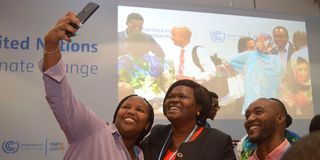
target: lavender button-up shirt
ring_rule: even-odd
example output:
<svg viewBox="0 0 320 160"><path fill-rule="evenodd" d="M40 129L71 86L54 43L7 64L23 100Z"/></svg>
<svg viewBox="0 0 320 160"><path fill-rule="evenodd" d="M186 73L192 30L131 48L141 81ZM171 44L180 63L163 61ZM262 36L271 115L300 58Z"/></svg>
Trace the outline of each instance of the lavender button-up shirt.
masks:
<svg viewBox="0 0 320 160"><path fill-rule="evenodd" d="M44 85L45 85L46 98L55 116L69 143L69 147L64 156L64 160L131 160L130 154L123 143L122 138L114 124L109 124L99 117L78 100L76 99L71 90L70 86L66 80L65 65L61 58L60 61L54 66L50 68L45 72L43 72L43 59L39 63L39 67L43 74ZM141 149L136 145L134 149L139 159L139 160L143 160L143 154Z"/></svg>

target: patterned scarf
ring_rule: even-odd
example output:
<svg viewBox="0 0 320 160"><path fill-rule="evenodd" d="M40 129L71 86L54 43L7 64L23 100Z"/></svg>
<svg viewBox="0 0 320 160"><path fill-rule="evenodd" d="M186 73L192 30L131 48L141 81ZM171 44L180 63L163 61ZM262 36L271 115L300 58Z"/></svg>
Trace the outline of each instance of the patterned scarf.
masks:
<svg viewBox="0 0 320 160"><path fill-rule="evenodd" d="M252 154L256 147L256 145L250 142L249 143L249 139L247 135L242 144L242 149L241 154L240 156L241 160L248 160L249 156ZM285 132L285 138L290 142L288 143L292 144L301 138L299 135L293 132L286 129Z"/></svg>

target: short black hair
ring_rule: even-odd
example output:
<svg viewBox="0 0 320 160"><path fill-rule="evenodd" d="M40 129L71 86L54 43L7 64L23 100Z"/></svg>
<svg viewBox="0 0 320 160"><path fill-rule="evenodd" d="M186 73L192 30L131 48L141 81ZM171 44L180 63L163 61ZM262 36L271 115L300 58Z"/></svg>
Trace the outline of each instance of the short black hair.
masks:
<svg viewBox="0 0 320 160"><path fill-rule="evenodd" d="M209 91L204 87L198 83L194 81L186 79L181 80L177 81L171 85L167 91L163 101L163 105L169 95L175 87L180 86L186 86L192 88L194 93L196 103L200 105L201 107L200 111L200 115L198 116L197 117L196 121L200 126L204 126L206 122L207 115L210 111L212 106L211 103L211 101L209 95ZM164 111L164 106L163 109Z"/></svg>
<svg viewBox="0 0 320 160"><path fill-rule="evenodd" d="M288 113L284 104L279 99L275 98L268 98L271 100L277 102L278 105L282 111L286 116L286 128L288 128L292 123L292 118Z"/></svg>
<svg viewBox="0 0 320 160"><path fill-rule="evenodd" d="M273 33L276 29L283 29L285 32L287 37L289 37L288 32L286 28L282 26L277 26L273 29Z"/></svg>
<svg viewBox="0 0 320 160"><path fill-rule="evenodd" d="M238 52L240 53L245 51L247 47L247 42L251 40L254 41L254 39L250 37L245 37L247 36L243 37L240 37L238 41Z"/></svg>
<svg viewBox="0 0 320 160"><path fill-rule="evenodd" d="M316 131L320 131L320 114L315 115L312 119L309 127L309 131L310 133Z"/></svg>
<svg viewBox="0 0 320 160"><path fill-rule="evenodd" d="M143 139L149 132L150 131L154 121L154 111L152 105L144 98L143 98L147 104L148 108L148 122L150 123L149 127L140 134L136 142L136 145L140 145L140 143ZM131 97L135 96L139 96L135 94L130 94L132 95L129 95L122 99L119 103L115 111L113 118L113 123L115 123L116 117L119 110L122 105L125 101Z"/></svg>
<svg viewBox="0 0 320 160"><path fill-rule="evenodd" d="M127 16L127 20L126 23L127 23L132 20L137 20L144 21L143 17L141 17L143 16L138 13L131 13Z"/></svg>
<svg viewBox="0 0 320 160"><path fill-rule="evenodd" d="M217 94L215 92L209 91L209 94L210 98L214 98L218 99L219 98Z"/></svg>

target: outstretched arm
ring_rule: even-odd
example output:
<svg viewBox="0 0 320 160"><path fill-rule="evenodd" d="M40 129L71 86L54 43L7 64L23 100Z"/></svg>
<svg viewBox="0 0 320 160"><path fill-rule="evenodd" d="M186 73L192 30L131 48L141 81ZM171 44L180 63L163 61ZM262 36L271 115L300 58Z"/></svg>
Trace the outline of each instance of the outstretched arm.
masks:
<svg viewBox="0 0 320 160"><path fill-rule="evenodd" d="M59 40L65 40L69 42L71 41L69 37L65 35L65 31L69 31L74 34L76 31L73 27L69 25L70 22L78 24L80 23L75 14L69 11L64 17L59 20L55 26L51 29L49 31L45 37L45 52L43 60L39 62L39 67L43 74L44 85L45 85L46 98L61 128L64 132L70 144L80 141L89 136L94 132L105 126L105 122L101 119L93 112L91 111L82 103L74 96L70 86L66 78L65 65L62 60L59 45Z"/></svg>
<svg viewBox="0 0 320 160"><path fill-rule="evenodd" d="M151 42L152 40L151 47L151 51L158 57L162 60L165 58L165 54L163 50L160 45L156 42L154 38L151 37Z"/></svg>
<svg viewBox="0 0 320 160"><path fill-rule="evenodd" d="M220 76L221 75L226 75L231 76L231 77L236 75L238 73L242 73L245 68L247 61L250 55L253 54L252 51L247 51L249 52L244 52L240 54L238 54L234 56L229 60L228 61L224 61L222 64L217 66L217 70Z"/></svg>

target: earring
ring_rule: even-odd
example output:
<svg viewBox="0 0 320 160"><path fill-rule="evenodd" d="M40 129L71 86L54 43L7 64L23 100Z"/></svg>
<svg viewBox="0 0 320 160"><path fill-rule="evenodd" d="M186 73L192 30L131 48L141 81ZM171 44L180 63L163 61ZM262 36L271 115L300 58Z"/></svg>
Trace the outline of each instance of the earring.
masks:
<svg viewBox="0 0 320 160"><path fill-rule="evenodd" d="M197 116L201 115L200 114L199 110L197 113Z"/></svg>

